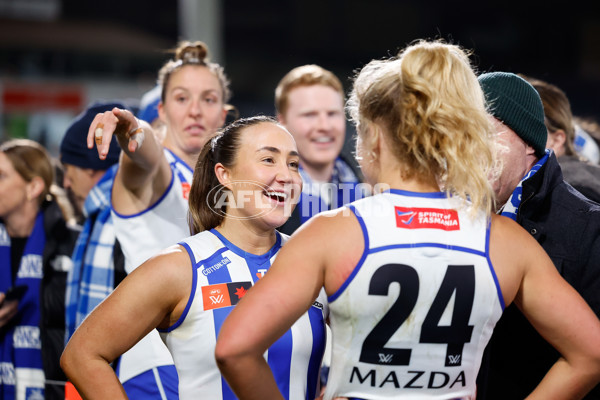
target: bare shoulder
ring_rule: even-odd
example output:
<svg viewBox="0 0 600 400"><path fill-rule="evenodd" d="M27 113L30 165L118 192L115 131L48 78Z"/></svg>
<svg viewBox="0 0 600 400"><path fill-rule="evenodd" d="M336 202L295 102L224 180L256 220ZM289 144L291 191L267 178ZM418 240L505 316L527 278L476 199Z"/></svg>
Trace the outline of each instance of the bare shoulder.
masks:
<svg viewBox="0 0 600 400"><path fill-rule="evenodd" d="M147 290L160 291L165 296L165 300L170 297L170 301L178 302L179 298L189 293L189 288L191 287L192 273L191 260L185 249L179 245L175 245L164 249L149 259L133 271L123 282L124 284L130 280L135 280Z"/></svg>
<svg viewBox="0 0 600 400"><path fill-rule="evenodd" d="M298 230L294 234L287 245L293 245L296 252L296 258L312 259L324 266L324 279L326 292L330 294L335 292L343 283L352 272L360 259L365 249L363 233L359 221L353 212L347 206L332 211L321 213L313 217Z"/></svg>

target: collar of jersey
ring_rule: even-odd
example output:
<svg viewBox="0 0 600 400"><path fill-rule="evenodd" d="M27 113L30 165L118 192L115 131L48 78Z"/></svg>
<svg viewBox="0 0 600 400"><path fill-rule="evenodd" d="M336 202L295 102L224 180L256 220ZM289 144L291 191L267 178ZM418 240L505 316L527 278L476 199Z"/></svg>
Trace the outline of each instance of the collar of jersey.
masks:
<svg viewBox="0 0 600 400"><path fill-rule="evenodd" d="M390 189L382 192L383 193L387 193L400 195L412 197L437 198L446 198L447 194L444 192L417 192L395 189Z"/></svg>
<svg viewBox="0 0 600 400"><path fill-rule="evenodd" d="M224 236L214 228L209 231L220 239L228 249L241 257L248 259L259 260L264 260L269 259L275 255L281 246L281 236L279 232L275 230L276 236L276 241L269 251L263 254L259 255L247 252L237 246L230 241Z"/></svg>

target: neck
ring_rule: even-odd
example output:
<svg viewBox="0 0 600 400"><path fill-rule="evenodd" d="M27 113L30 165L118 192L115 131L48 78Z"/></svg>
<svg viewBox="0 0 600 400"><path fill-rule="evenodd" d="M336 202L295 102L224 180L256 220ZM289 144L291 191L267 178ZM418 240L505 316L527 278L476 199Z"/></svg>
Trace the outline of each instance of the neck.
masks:
<svg viewBox="0 0 600 400"><path fill-rule="evenodd" d="M271 228L263 229L253 226L249 220L241 220L225 218L224 221L215 229L236 246L249 253L257 255L263 254L269 251L276 242L276 237L275 230Z"/></svg>
<svg viewBox="0 0 600 400"><path fill-rule="evenodd" d="M305 172L309 175L311 179L317 182L330 182L332 178L334 167L334 161L328 164L320 165L312 165L305 162L301 159L300 164Z"/></svg>
<svg viewBox="0 0 600 400"><path fill-rule="evenodd" d="M386 183L393 189L407 191L424 193L439 192L441 189L434 177L427 178L413 177L408 179L403 177L399 168L386 168L378 175L378 183Z"/></svg>
<svg viewBox="0 0 600 400"><path fill-rule="evenodd" d="M24 205L23 209L18 212L12 213L4 218L4 223L9 237L28 237L33 230L39 207L32 205L34 204L29 202Z"/></svg>

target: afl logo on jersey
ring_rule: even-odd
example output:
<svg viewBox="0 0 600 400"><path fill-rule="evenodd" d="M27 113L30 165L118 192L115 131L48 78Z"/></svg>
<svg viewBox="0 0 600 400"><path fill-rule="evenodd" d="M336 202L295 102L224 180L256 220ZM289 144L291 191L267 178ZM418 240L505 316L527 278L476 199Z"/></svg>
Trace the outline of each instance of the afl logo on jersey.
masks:
<svg viewBox="0 0 600 400"><path fill-rule="evenodd" d="M411 229L439 229L448 231L459 230L460 228L458 214L456 210L448 209L426 208L408 208L395 206L396 224L398 228Z"/></svg>

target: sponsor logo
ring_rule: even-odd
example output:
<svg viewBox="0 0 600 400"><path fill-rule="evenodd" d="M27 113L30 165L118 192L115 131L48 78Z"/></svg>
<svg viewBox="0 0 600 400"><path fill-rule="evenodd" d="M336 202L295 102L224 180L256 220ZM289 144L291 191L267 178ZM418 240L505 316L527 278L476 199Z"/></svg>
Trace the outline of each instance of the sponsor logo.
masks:
<svg viewBox="0 0 600 400"><path fill-rule="evenodd" d="M461 363L461 355L448 355L448 359L447 364L450 365L460 365Z"/></svg>
<svg viewBox="0 0 600 400"><path fill-rule="evenodd" d="M395 207L396 224L398 228L411 229L439 229L449 231L459 230L460 228L458 213L456 210L448 209L426 208L417 208Z"/></svg>
<svg viewBox="0 0 600 400"><path fill-rule="evenodd" d="M204 310L209 310L236 305L239 301L246 293L248 289L252 286L251 282L247 281L245 282L236 282L216 284L202 287L202 294Z"/></svg>
<svg viewBox="0 0 600 400"><path fill-rule="evenodd" d="M40 331L38 327L32 326L17 326L13 334L13 344L15 348L24 349L41 349Z"/></svg>
<svg viewBox="0 0 600 400"><path fill-rule="evenodd" d="M354 365L349 378L349 383L364 385L372 387L385 388L394 387L392 388L419 389L449 389L453 388L457 385L460 387L466 387L466 378L465 373L462 369L457 374L440 371L403 371L375 369L362 370Z"/></svg>
<svg viewBox="0 0 600 400"><path fill-rule="evenodd" d="M259 279L263 277L268 270L266 269L258 269L256 275Z"/></svg>
<svg viewBox="0 0 600 400"><path fill-rule="evenodd" d="M21 263L17 276L20 278L35 278L40 279L43 277L42 260L42 255L37 255L32 254L23 256Z"/></svg>
<svg viewBox="0 0 600 400"><path fill-rule="evenodd" d="M386 364L391 363L391 362L393 358L393 354L388 354L378 353L379 359L380 362Z"/></svg>
<svg viewBox="0 0 600 400"><path fill-rule="evenodd" d="M223 257L220 261L208 267L204 267L202 271L203 275L207 276L210 274L231 263L230 259L226 257Z"/></svg>

